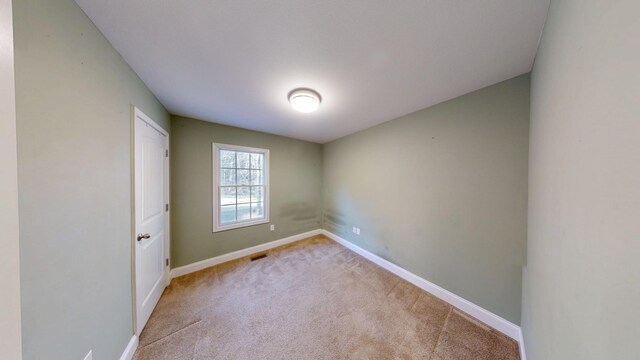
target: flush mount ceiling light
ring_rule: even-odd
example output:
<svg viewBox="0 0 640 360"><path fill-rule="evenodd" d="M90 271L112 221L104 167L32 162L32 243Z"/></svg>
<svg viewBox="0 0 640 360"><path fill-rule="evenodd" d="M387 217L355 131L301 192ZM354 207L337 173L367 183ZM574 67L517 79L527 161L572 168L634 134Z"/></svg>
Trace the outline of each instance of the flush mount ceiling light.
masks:
<svg viewBox="0 0 640 360"><path fill-rule="evenodd" d="M321 101L321 98L319 94L311 89L300 88L294 90L289 93L288 98L292 108L300 112L309 113L317 110Z"/></svg>

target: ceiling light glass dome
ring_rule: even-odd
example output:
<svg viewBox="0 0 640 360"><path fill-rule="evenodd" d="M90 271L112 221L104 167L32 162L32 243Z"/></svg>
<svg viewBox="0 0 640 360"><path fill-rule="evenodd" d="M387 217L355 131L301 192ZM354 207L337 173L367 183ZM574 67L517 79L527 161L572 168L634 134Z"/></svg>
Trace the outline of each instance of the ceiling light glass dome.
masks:
<svg viewBox="0 0 640 360"><path fill-rule="evenodd" d="M316 92L310 89L296 89L289 93L289 101L293 109L297 111L305 113L309 113L317 110L320 104L321 100L320 95Z"/></svg>

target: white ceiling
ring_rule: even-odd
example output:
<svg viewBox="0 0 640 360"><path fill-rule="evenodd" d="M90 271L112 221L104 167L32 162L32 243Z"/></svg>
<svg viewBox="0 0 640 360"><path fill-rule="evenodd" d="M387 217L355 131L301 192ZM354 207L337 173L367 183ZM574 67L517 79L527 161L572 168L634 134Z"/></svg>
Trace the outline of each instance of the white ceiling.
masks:
<svg viewBox="0 0 640 360"><path fill-rule="evenodd" d="M193 0L189 1L149 0L76 0L82 8L170 112L175 114L322 143L326 142L530 71L536 52L549 0L270 0ZM323 101L319 110L310 114L297 113L290 108L286 97L289 91L298 87L313 88L322 95Z"/></svg>

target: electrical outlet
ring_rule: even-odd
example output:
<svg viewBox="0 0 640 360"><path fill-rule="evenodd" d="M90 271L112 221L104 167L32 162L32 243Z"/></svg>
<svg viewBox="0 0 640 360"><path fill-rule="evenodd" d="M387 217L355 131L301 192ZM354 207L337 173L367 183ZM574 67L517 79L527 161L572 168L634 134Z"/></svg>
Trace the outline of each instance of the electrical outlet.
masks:
<svg viewBox="0 0 640 360"><path fill-rule="evenodd" d="M91 349L85 357L84 360L92 360L92 351Z"/></svg>
<svg viewBox="0 0 640 360"><path fill-rule="evenodd" d="M273 225L270 225L270 231L275 231L275 225L271 224Z"/></svg>
<svg viewBox="0 0 640 360"><path fill-rule="evenodd" d="M359 235L360 235L360 228L356 228L356 234Z"/></svg>
<svg viewBox="0 0 640 360"><path fill-rule="evenodd" d="M356 228L357 229L358 228L354 227L353 227L352 231L355 235L357 232Z"/></svg>

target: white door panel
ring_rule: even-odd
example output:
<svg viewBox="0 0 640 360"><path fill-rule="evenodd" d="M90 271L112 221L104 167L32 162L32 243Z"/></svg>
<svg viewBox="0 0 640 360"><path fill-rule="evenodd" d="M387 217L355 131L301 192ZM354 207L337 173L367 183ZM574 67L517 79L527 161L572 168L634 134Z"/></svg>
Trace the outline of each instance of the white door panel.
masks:
<svg viewBox="0 0 640 360"><path fill-rule="evenodd" d="M168 281L168 267L164 260L168 258L168 211L166 207L168 203L168 160L166 156L168 149L168 134L142 113L136 109L134 111L135 121L134 129L135 135L135 230L136 238L134 239L135 259L136 305L136 334L140 334L157 303Z"/></svg>
<svg viewBox="0 0 640 360"><path fill-rule="evenodd" d="M153 138L147 136L143 139L142 160L143 164L142 187L144 192L143 197L144 202L142 220L144 222L152 221L154 217L161 215L163 204L163 175L164 147L162 143L159 143L160 139L156 136Z"/></svg>
<svg viewBox="0 0 640 360"><path fill-rule="evenodd" d="M163 277L163 264L162 260L163 256L163 246L162 239L164 234L162 233L152 235L150 239L145 240L140 245L140 252L145 253L145 256L141 257L141 272L144 276L141 276L141 294L144 298L142 300L142 306L149 304L149 301L153 301L153 289L162 285L158 283L161 282ZM151 304L152 309L155 304Z"/></svg>

